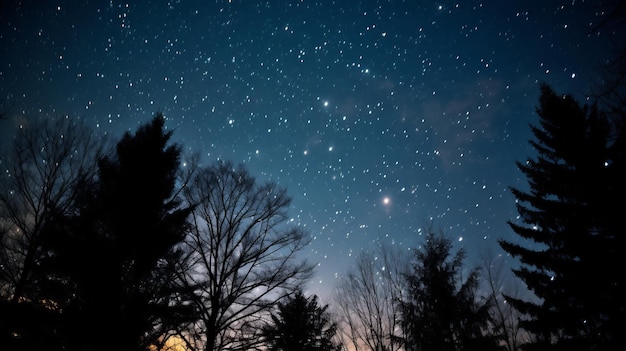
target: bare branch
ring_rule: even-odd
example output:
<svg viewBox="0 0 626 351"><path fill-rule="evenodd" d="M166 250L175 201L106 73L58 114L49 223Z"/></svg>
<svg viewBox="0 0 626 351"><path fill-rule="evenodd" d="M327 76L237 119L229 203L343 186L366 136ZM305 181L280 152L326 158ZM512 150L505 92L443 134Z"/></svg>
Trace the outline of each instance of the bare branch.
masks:
<svg viewBox="0 0 626 351"><path fill-rule="evenodd" d="M486 286L488 298L492 300L490 313L492 318L493 326L493 333L501 336L502 343L507 351L516 351L520 348L522 336L525 334L519 325L519 321L522 315L508 303L506 296L518 297L520 293L520 286L507 279L506 272L511 272L506 267L504 258L501 254L496 256L491 252L486 251L481 254L482 263L481 270L483 280Z"/></svg>
<svg viewBox="0 0 626 351"><path fill-rule="evenodd" d="M377 252L363 252L357 256L355 267L344 276L337 288L335 295L336 304L341 320L342 329L347 343L351 343L353 350L393 351L401 349L401 344L396 336L399 331L401 318L396 305L401 299L403 274L409 270L407 265L409 261L407 253L388 247L381 247Z"/></svg>
<svg viewBox="0 0 626 351"><path fill-rule="evenodd" d="M309 236L301 228L286 226L287 215L286 210L291 202L285 190L272 183L259 185L243 166L235 167L228 161L200 170L191 180L184 192L187 201L195 206L191 233L185 248L189 253L191 263L184 273L187 284L195 286L195 302L201 317L197 324L190 327L189 335L194 335L194 348L217 349L233 349L249 347L254 344L258 325L273 305L309 279L312 274L312 266L305 261L298 261L297 255L309 242Z"/></svg>
<svg viewBox="0 0 626 351"><path fill-rule="evenodd" d="M31 280L30 274L36 262L40 243L39 233L49 217L51 210L61 213L68 212L77 195L77 188L81 181L95 177L97 169L97 160L105 151L106 141L95 136L92 130L84 126L81 120L66 116L38 121L17 127L12 147L2 158L0 180L0 222L5 231L0 242L0 294L15 300L27 297L29 288L36 289Z"/></svg>

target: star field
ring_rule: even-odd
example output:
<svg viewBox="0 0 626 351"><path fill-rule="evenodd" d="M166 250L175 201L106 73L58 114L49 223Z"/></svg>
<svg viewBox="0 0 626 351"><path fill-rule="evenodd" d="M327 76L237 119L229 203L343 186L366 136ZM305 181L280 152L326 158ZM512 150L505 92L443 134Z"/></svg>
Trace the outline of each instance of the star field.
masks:
<svg viewBox="0 0 626 351"><path fill-rule="evenodd" d="M534 123L540 81L550 84L557 92L572 93L582 102L597 79L599 67L611 57L610 43L620 37L614 32L590 31L603 15L592 1L461 1L229 1L87 1L5 2L0 9L0 103L3 110L10 111L10 121L0 121L0 138L9 139L12 127L38 117L66 115L82 118L101 133L116 136L145 122L157 111L163 111L176 140L189 152L198 151L206 164L222 158L244 163L257 179L274 181L287 188L293 199L289 214L293 222L308 229L314 239L303 255L319 265L310 290L321 295L329 292L360 251L385 243L409 249L420 243L420 228L431 221L468 251L468 264L476 264L482 251L503 253L496 243L499 238L510 240L514 235L505 222L518 216L509 186L524 188L525 180L514 164L531 156L529 123Z"/></svg>

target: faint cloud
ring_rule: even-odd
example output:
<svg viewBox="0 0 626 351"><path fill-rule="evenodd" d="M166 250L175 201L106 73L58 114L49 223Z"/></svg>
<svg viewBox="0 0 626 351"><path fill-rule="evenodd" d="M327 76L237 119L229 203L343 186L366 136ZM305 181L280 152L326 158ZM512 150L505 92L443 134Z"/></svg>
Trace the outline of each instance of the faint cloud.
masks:
<svg viewBox="0 0 626 351"><path fill-rule="evenodd" d="M468 163L484 162L472 157L472 149L484 143L489 143L499 136L499 119L508 118L504 102L506 86L502 81L490 79L478 79L465 84L455 83L454 88L446 91L442 91L425 100L422 106L421 115L432 130L432 146L445 167L451 167Z"/></svg>

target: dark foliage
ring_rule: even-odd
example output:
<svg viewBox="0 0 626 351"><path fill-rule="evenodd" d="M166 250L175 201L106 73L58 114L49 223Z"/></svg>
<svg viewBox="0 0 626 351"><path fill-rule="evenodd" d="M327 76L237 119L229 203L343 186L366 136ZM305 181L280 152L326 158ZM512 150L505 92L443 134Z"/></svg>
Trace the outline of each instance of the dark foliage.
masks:
<svg viewBox="0 0 626 351"><path fill-rule="evenodd" d="M271 315L272 324L265 327L262 331L269 351L286 351L290 350L309 351L337 351L342 350L342 346L333 341L337 330L336 324L330 321L327 311L328 305L319 306L317 296L306 298L301 291L297 291L294 296L288 298L287 302L278 304L278 312Z"/></svg>
<svg viewBox="0 0 626 351"><path fill-rule="evenodd" d="M624 339L617 327L624 322L624 275L615 273L624 250L624 224L618 217L623 215L624 175L623 137L619 136L611 145L611 128L604 116L593 106L581 106L570 96L558 96L548 85L542 85L538 113L540 121L538 126L530 126L535 138L531 144L537 152L537 157L524 163L518 163L518 167L528 179L529 191L511 189L518 201L517 208L523 223L508 223L518 236L541 245L537 248L515 242L501 241L502 249L521 260L522 266L514 272L540 300L540 302L509 298L512 305L530 317L521 325L538 339L526 349L550 349L607 350L625 349Z"/></svg>
<svg viewBox="0 0 626 351"><path fill-rule="evenodd" d="M170 144L171 133L164 130L164 116L157 114L151 122L122 137L111 156L100 157L98 143L92 143L91 133L79 134L71 124L62 124L63 129L33 128L16 144L10 170L2 181L0 203L0 344L13 349L82 350L142 350L158 348L168 336L175 335L193 349L258 344L259 320L278 300L311 277L313 267L305 261L295 262L295 254L310 241L303 230L285 224L289 200L285 190L272 183L258 185L242 166L234 170L229 162L195 174L195 168L179 179L180 146ZM196 284L196 268L203 269L196 259L212 256L220 264L218 272L208 265L208 278ZM185 205L179 199L178 180L185 186L193 183ZM44 147L39 146L59 136L64 141ZM211 237L222 244L195 242ZM226 218L230 226L223 227Z"/></svg>
<svg viewBox="0 0 626 351"><path fill-rule="evenodd" d="M64 116L34 121L14 131L14 137L6 150L2 150L0 161L5 168L0 177L0 337L2 345L10 345L19 350L43 342L49 350L55 349L57 343L52 341L59 333L59 301L51 298L53 292L45 288L45 277L41 275L42 265L48 255L45 232L58 214L68 214L73 212L73 206L79 193L78 186L81 180L93 177L97 170L97 160L106 150L106 140L95 136L92 130L84 126L81 121Z"/></svg>
<svg viewBox="0 0 626 351"><path fill-rule="evenodd" d="M63 346L59 337L60 321L61 315L50 306L34 303L16 303L12 301L0 301L0 309L2 316L0 319L0 345L2 345L2 349L11 350L62 350Z"/></svg>
<svg viewBox="0 0 626 351"><path fill-rule="evenodd" d="M481 350L499 350L496 338L486 333L490 322L489 307L489 302L482 302L477 294L478 284L478 269L471 269L463 282L462 275L463 262L465 255L462 249L451 256L452 243L448 238L430 231L422 248L416 251L413 271L406 275L408 300L402 302L400 306L402 313L406 350L434 351Z"/></svg>
<svg viewBox="0 0 626 351"><path fill-rule="evenodd" d="M99 163L99 177L94 181L87 179L81 183L81 197L76 201L75 214L69 215L58 214L47 229L49 256L43 273L49 299L57 302L63 311L64 341L68 349L110 350L115 349L144 350L185 314L173 304L174 288L169 280L164 279L173 269L168 268L177 254L174 248L185 236L190 209L181 207L174 193L180 153L178 145L168 145L171 133L164 131L164 118L158 114L150 123L140 127L134 135L127 133L117 145L115 157L101 159Z"/></svg>

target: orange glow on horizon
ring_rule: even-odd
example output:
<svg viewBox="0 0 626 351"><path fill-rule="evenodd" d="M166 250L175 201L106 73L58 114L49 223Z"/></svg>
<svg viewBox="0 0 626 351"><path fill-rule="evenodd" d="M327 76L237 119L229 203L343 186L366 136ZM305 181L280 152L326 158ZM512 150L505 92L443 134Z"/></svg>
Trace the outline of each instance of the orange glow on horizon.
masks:
<svg viewBox="0 0 626 351"><path fill-rule="evenodd" d="M162 348L161 349L157 349L154 345L150 347L150 351L187 351L186 346L185 348L185 343L180 337L176 336L169 336Z"/></svg>

